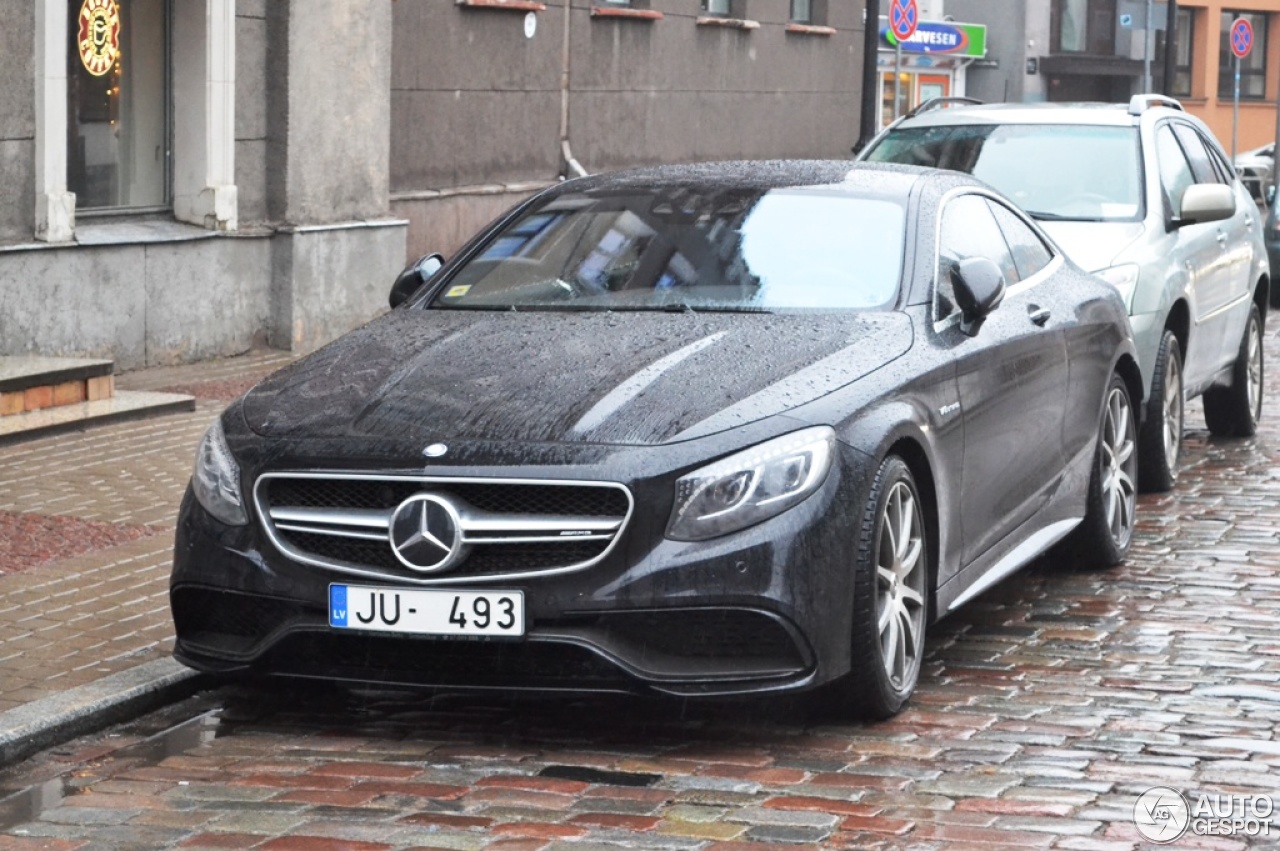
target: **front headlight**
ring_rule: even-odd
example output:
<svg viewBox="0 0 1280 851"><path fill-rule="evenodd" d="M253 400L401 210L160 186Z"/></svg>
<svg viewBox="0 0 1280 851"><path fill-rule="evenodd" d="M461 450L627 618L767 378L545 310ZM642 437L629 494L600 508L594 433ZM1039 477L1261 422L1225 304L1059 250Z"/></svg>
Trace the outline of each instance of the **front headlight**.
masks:
<svg viewBox="0 0 1280 851"><path fill-rule="evenodd" d="M1094 272L1094 274L1106 281L1117 289L1123 300L1127 311L1131 311L1134 293L1135 293L1140 274L1140 267L1136 264L1123 264Z"/></svg>
<svg viewBox="0 0 1280 851"><path fill-rule="evenodd" d="M824 482L831 465L835 443L834 429L824 426L803 430L768 441L682 477L676 484L676 499L666 533L667 538L683 541L700 541L737 531L775 516L803 501Z"/></svg>
<svg viewBox="0 0 1280 851"><path fill-rule="evenodd" d="M240 473L238 465L227 446L220 417L207 431L198 449L192 480L193 491L200 504L218 520L228 525L237 526L246 525L248 521L240 486Z"/></svg>

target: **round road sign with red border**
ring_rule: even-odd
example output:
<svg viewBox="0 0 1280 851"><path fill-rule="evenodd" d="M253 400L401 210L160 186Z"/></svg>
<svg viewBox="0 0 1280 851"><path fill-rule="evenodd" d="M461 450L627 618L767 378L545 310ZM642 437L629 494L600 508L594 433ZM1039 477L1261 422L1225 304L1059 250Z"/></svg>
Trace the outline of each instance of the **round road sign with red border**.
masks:
<svg viewBox="0 0 1280 851"><path fill-rule="evenodd" d="M917 0L892 0L889 25L895 37L900 41L907 41L916 32L919 21L919 13Z"/></svg>
<svg viewBox="0 0 1280 851"><path fill-rule="evenodd" d="M1247 58L1252 48L1254 39L1254 33L1251 23L1246 18L1238 18L1233 22L1230 33L1231 50L1234 56L1239 59Z"/></svg>

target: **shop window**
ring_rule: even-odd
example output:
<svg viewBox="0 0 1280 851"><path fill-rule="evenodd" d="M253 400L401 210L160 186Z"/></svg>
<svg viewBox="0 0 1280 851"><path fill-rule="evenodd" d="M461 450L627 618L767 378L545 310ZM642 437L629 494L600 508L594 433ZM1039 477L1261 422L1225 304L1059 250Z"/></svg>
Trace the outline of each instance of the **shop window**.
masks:
<svg viewBox="0 0 1280 851"><path fill-rule="evenodd" d="M1260 100L1266 98L1266 82L1267 30L1269 16L1263 13L1223 10L1220 17L1219 79L1218 92L1219 99L1230 100L1234 98L1236 60L1230 46L1230 33L1233 22L1239 17L1249 21L1253 28L1254 38L1252 48L1248 56L1240 62L1240 99Z"/></svg>
<svg viewBox="0 0 1280 851"><path fill-rule="evenodd" d="M237 191L234 178L235 0L35 0L36 187L34 233L40 242L74 241L77 211L142 211L170 208L175 220L215 230L237 229Z"/></svg>
<svg viewBox="0 0 1280 851"><path fill-rule="evenodd" d="M70 0L68 13L69 33L67 88L67 188L76 194L78 210L163 208L169 204L169 138L167 53L169 21L168 0Z"/></svg>

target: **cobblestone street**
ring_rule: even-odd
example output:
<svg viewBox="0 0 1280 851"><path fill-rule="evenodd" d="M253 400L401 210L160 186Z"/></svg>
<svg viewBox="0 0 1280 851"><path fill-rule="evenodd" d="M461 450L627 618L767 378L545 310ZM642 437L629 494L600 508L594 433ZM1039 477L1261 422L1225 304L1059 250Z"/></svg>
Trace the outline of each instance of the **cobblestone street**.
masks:
<svg viewBox="0 0 1280 851"><path fill-rule="evenodd" d="M129 724L76 740L0 772L0 851L36 849L240 848L375 851L423 848L583 851L619 847L723 850L805 845L832 848L995 848L1132 849L1144 846L1132 820L1138 795L1156 785L1194 794L1277 794L1280 786L1280 415L1280 341L1268 333L1269 394L1258 439L1211 442L1195 404L1181 482L1172 493L1142 498L1140 526L1128 564L1107 572L1068 572L1047 559L1012 577L933 628L918 694L901 717L876 725L849 723L833 708L790 702L725 705L613 698L522 699L243 686L210 691ZM173 518L198 437L236 382L215 376L187 389L205 400L197 413L21 445L0 451L0 544L0 606L26 606L30 636L0 636L0 665L30 659L24 689L45 689L40 665L69 652L106 667L169 651L165 582ZM83 581L103 582L103 607L85 614L85 641L53 645L38 637L43 624L66 617L55 607L60 586ZM1185 836L1168 847L1226 849L1280 846L1279 814L1269 836ZM89 549L42 551L50 524L71 524ZM136 621L120 646L93 638L92 623ZM6 686L0 701L22 701Z"/></svg>

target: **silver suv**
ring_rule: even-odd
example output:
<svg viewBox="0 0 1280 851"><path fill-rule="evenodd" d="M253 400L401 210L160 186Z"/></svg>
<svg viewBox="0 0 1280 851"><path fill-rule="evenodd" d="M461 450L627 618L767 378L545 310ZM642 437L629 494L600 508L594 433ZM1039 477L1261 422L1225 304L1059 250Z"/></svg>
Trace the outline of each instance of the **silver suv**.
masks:
<svg viewBox="0 0 1280 851"><path fill-rule="evenodd" d="M1269 267L1258 209L1208 128L1171 99L1141 94L1127 104L956 104L952 98L932 109L929 103L887 128L861 153L860 160L930 166L961 171L980 178L1018 202L1078 264L1109 281L1120 291L1128 306L1144 382L1145 414L1139 442L1140 480L1145 490L1167 490L1176 482L1186 400L1203 393L1206 423L1215 436L1254 435L1261 412L1263 381L1262 333L1268 304Z"/></svg>

